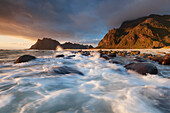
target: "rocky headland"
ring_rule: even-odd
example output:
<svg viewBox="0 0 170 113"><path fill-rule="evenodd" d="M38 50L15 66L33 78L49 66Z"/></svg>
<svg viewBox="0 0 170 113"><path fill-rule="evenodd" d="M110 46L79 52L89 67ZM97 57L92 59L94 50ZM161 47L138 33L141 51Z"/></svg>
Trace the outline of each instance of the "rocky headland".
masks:
<svg viewBox="0 0 170 113"><path fill-rule="evenodd" d="M31 49L46 50L56 50L56 47L59 46L60 46L64 49L89 49L94 47L90 45L83 45L75 43L67 42L63 44L59 44L61 43L57 41L50 38L44 38L42 39L38 39L36 43L29 48Z"/></svg>
<svg viewBox="0 0 170 113"><path fill-rule="evenodd" d="M97 48L114 49L146 49L161 48L166 46L170 46L170 15L157 15L153 14L148 16L136 19L137 20L126 21L117 29L114 28L109 31L99 43L97 47Z"/></svg>

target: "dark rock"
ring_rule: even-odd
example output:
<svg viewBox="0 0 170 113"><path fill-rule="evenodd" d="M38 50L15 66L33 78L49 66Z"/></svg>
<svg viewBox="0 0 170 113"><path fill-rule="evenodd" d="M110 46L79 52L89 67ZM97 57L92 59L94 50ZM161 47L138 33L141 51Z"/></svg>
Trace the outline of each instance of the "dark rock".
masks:
<svg viewBox="0 0 170 113"><path fill-rule="evenodd" d="M147 57L151 60L158 62L161 62L159 61L163 58L161 57L151 56Z"/></svg>
<svg viewBox="0 0 170 113"><path fill-rule="evenodd" d="M14 63L19 63L26 62L36 59L36 57L29 55L22 55L24 56L20 56Z"/></svg>
<svg viewBox="0 0 170 113"><path fill-rule="evenodd" d="M90 49L94 47L90 45L83 45L69 42L67 42L61 45L64 49Z"/></svg>
<svg viewBox="0 0 170 113"><path fill-rule="evenodd" d="M90 52L88 51L81 51L81 55L88 56L90 55Z"/></svg>
<svg viewBox="0 0 170 113"><path fill-rule="evenodd" d="M119 51L117 54L120 56L125 57L127 55L127 51Z"/></svg>
<svg viewBox="0 0 170 113"><path fill-rule="evenodd" d="M57 41L49 38L44 38L41 40L42 39L38 39L36 43L33 45L32 45L30 49L34 49L43 50L56 50L56 47L61 44Z"/></svg>
<svg viewBox="0 0 170 113"><path fill-rule="evenodd" d="M65 56L63 55L62 53L61 55L57 55L56 58L60 58Z"/></svg>
<svg viewBox="0 0 170 113"><path fill-rule="evenodd" d="M94 47L90 45L84 45L68 42L67 42L63 44L61 44L57 41L50 38L43 38L42 40L40 39L36 40L38 41L33 45L32 45L30 49L46 50L56 50L56 47L59 46L60 46L64 49L89 49Z"/></svg>
<svg viewBox="0 0 170 113"><path fill-rule="evenodd" d="M146 75L147 73L152 74L157 74L158 72L157 67L154 65L150 63L131 63L127 65L126 64L125 68L131 70L135 71L143 75Z"/></svg>
<svg viewBox="0 0 170 113"><path fill-rule="evenodd" d="M151 53L143 53L138 55L141 57L146 58L147 58L154 55L150 54Z"/></svg>
<svg viewBox="0 0 170 113"><path fill-rule="evenodd" d="M116 53L109 53L108 56L111 57L116 57Z"/></svg>
<svg viewBox="0 0 170 113"><path fill-rule="evenodd" d="M140 51L132 51L131 50L130 55L139 55L140 53Z"/></svg>
<svg viewBox="0 0 170 113"><path fill-rule="evenodd" d="M160 60L160 64L165 65L170 65L170 53L168 54L167 54Z"/></svg>
<svg viewBox="0 0 170 113"><path fill-rule="evenodd" d="M67 59L72 59L70 58L77 56L75 55L70 55L64 58Z"/></svg>
<svg viewBox="0 0 170 113"><path fill-rule="evenodd" d="M136 56L134 60L138 62L146 62L148 61L142 58L137 56L137 58Z"/></svg>
<svg viewBox="0 0 170 113"><path fill-rule="evenodd" d="M100 57L106 60L107 60L111 59L105 54L101 54Z"/></svg>
<svg viewBox="0 0 170 113"><path fill-rule="evenodd" d="M118 61L112 60L108 62L110 63L117 64L124 65L124 64Z"/></svg>
<svg viewBox="0 0 170 113"><path fill-rule="evenodd" d="M60 67L54 67L52 68L55 73L58 74L68 74L75 73L73 74L85 75L83 73L77 70L67 66L64 66Z"/></svg>

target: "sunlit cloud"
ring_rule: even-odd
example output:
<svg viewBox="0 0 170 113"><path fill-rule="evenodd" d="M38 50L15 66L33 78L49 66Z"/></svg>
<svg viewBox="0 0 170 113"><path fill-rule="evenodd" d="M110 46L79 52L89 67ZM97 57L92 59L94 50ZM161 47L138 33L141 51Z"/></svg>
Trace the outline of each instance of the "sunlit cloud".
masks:
<svg viewBox="0 0 170 113"><path fill-rule="evenodd" d="M35 42L30 40L29 40L22 37L18 37L8 36L0 36L0 49L26 49L30 48L30 46Z"/></svg>
<svg viewBox="0 0 170 113"><path fill-rule="evenodd" d="M123 21L131 19L135 19L143 16L147 16L153 13L158 14L170 14L169 3L170 5L170 0L42 0L44 1L36 0L0 0L0 35L7 36L16 37L20 37L34 41L40 38L47 37L55 39L61 42L69 41L74 42L78 41L87 44L87 42L94 45L98 43L95 39L101 40L108 30L115 27L119 27Z"/></svg>

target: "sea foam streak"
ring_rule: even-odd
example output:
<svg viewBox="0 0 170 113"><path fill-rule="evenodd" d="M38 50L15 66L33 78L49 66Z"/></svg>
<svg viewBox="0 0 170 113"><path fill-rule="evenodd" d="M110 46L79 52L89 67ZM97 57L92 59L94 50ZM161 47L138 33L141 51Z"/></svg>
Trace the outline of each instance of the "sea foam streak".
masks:
<svg viewBox="0 0 170 113"><path fill-rule="evenodd" d="M12 60L1 64L0 69L0 113L10 113L14 112L25 113L46 113L48 112L53 113L57 112L62 113L75 112L80 113L84 112L85 113L130 113L162 113L162 112L166 113L170 112L170 80L166 78L161 77L157 75L146 76L142 76L136 73L127 71L122 65L117 64L113 64L100 58L98 52L91 53L91 56L83 56L80 54L75 54L76 56L70 59L60 58L55 58L55 55L62 54L66 57L74 54L68 51L20 51L11 57L9 58ZM76 73L72 73L61 75L55 74L52 69L56 66L65 66L76 69L84 74L84 77ZM13 64L14 59L21 55L26 54L32 54L38 56L37 59L29 62L17 64ZM7 59L2 59L0 60L4 61ZM164 67L160 66L159 68L164 68ZM169 67L166 67L165 68L170 69ZM170 76L167 73L166 76Z"/></svg>

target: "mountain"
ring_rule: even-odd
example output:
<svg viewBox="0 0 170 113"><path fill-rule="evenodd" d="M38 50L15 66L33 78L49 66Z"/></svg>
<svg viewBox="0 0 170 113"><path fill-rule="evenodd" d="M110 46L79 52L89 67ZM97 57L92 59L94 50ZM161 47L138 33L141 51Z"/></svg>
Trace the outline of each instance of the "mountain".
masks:
<svg viewBox="0 0 170 113"><path fill-rule="evenodd" d="M89 49L94 47L90 45L91 46L78 44L75 43L67 42L63 44L61 44L57 41L50 38L44 38L42 39L38 39L36 43L29 48L31 49L46 50L56 50L56 47L59 45L65 49Z"/></svg>
<svg viewBox="0 0 170 113"><path fill-rule="evenodd" d="M89 49L94 47L90 45L91 46L87 45L82 45L74 43L74 44L70 42L65 42L67 43L62 44L63 49Z"/></svg>
<svg viewBox="0 0 170 113"><path fill-rule="evenodd" d="M40 39L36 40L38 41L33 45L32 45L30 49L34 49L43 50L56 50L56 47L61 44L57 41L50 38L43 38L42 40Z"/></svg>
<svg viewBox="0 0 170 113"><path fill-rule="evenodd" d="M170 15L157 15L153 14L148 16L136 19L136 20L127 21L123 22L123 24L118 29L114 29L114 28L109 31L99 43L97 47L95 48L102 48L129 49L144 49L155 48L159 48L170 45Z"/></svg>

